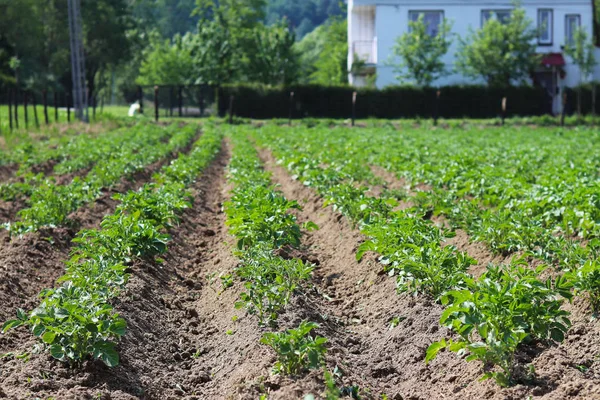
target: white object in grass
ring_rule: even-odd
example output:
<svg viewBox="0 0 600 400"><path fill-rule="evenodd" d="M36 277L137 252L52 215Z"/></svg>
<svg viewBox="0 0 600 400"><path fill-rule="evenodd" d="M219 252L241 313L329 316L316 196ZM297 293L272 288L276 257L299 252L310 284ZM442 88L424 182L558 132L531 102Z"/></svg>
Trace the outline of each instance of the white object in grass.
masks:
<svg viewBox="0 0 600 400"><path fill-rule="evenodd" d="M128 116L131 117L132 117L139 113L140 107L139 102L136 101L136 102L131 105L128 112Z"/></svg>

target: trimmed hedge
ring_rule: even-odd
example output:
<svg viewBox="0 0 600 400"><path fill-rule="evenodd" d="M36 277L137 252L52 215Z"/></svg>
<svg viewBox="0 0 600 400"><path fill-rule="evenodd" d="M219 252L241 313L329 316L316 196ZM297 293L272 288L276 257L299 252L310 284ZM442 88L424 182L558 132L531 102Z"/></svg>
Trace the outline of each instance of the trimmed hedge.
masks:
<svg viewBox="0 0 600 400"><path fill-rule="evenodd" d="M270 87L251 85L226 85L219 89L218 109L221 116L228 113L230 95L235 96L233 111L235 116L258 119L289 118L290 92L294 91L294 106L293 117L332 118L351 118L352 93L357 90L356 118L429 118L433 116L436 88L390 87L379 90L375 89L346 87L331 87L316 85L308 85L284 87ZM439 118L492 118L501 115L501 99L507 96L507 116L536 116L549 112L549 102L541 89L530 87L516 87L504 89L491 88L483 86L447 86L439 89L441 93L439 109Z"/></svg>

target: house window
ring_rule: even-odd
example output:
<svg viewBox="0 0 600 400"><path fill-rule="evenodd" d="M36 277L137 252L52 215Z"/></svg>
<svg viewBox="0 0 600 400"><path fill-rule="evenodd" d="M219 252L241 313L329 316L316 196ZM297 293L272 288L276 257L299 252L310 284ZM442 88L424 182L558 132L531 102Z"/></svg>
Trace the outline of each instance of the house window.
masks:
<svg viewBox="0 0 600 400"><path fill-rule="evenodd" d="M483 27L486 23L490 19L494 18L503 24L508 23L511 15L512 10L482 10L481 19L481 26Z"/></svg>
<svg viewBox="0 0 600 400"><path fill-rule="evenodd" d="M573 43L575 33L580 26L581 20L580 15L576 14L570 14L565 16L565 44L569 45Z"/></svg>
<svg viewBox="0 0 600 400"><path fill-rule="evenodd" d="M412 23L418 21L419 17L423 15L423 20L426 27L427 34L431 36L437 36L439 32L439 28L441 24L444 17L443 15L443 11L409 11L409 19Z"/></svg>
<svg viewBox="0 0 600 400"><path fill-rule="evenodd" d="M549 9L538 9L538 29L539 31L538 44L543 45L552 45L553 39L553 34L552 36L553 28L553 11Z"/></svg>

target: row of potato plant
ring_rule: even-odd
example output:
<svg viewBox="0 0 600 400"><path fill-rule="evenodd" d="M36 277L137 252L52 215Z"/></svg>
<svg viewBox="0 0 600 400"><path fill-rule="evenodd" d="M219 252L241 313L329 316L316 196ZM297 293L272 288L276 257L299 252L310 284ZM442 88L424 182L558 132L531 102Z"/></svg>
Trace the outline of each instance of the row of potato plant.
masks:
<svg viewBox="0 0 600 400"><path fill-rule="evenodd" d="M228 170L228 177L234 186L231 199L224 204L229 232L237 238L238 256L242 262L235 272L245 283L245 290L235 307L244 307L252 314L256 314L261 325L275 321L278 313L285 307L294 291L305 281L309 279L314 266L299 259L285 259L275 254L276 250L289 246L298 248L301 237L301 228L292 210L302 208L296 201L287 199L271 182L269 173L265 171L254 147L244 134L244 128L238 128L235 134L230 135L233 146L233 153ZM307 224L307 228L316 228L315 224Z"/></svg>
<svg viewBox="0 0 600 400"><path fill-rule="evenodd" d="M169 240L168 229L178 222L178 218L184 209L190 206L190 193L186 189L209 164L220 150L222 137L214 128L208 127L188 155L182 154L169 165L165 166L154 178L154 182L146 184L138 190L115 196L120 202L114 213L104 218L99 229L81 230L73 241L77 244L66 264L66 274L59 279L61 286L40 292L41 304L30 312L18 310L16 319L8 321L3 325L2 332L21 326L27 326L35 336L41 340L41 347L49 351L54 358L77 365L89 357L99 359L109 366L115 366L120 362L115 346L117 341L126 331L126 321L113 309L111 302L125 286L131 273L130 266L135 259L148 259L166 252ZM194 129L187 127L185 131Z"/></svg>
<svg viewBox="0 0 600 400"><path fill-rule="evenodd" d="M32 166L52 159L56 163L53 167L52 176L58 176L90 168L101 159L121 148L126 141L130 140L135 131L130 128L122 128L113 130L94 136L86 134L82 134L72 137L64 137L56 146L39 149L32 155L23 155L17 175L20 179L14 182L0 184L0 199L7 201L13 201L18 198L30 196L36 187L47 181L54 184L54 177L46 177L44 173L35 173L30 170Z"/></svg>
<svg viewBox="0 0 600 400"><path fill-rule="evenodd" d="M98 161L84 178L75 177L69 184L59 185L48 180L33 189L29 201L29 207L18 211L18 221L5 224L12 234L21 234L38 230L43 227L49 227L60 226L68 223L68 215L82 206L95 200L101 196L103 190L117 183L124 177L130 176L174 152L184 149L193 139L196 133L196 128L192 126L187 126L180 129L174 124L168 127L147 124L137 126L128 133L126 139L110 153L106 154L104 159Z"/></svg>
<svg viewBox="0 0 600 400"><path fill-rule="evenodd" d="M60 161L69 156L67 146L71 143L81 143L96 137L96 131L107 132L129 124L129 122L122 119L111 119L98 122L92 125L77 124L73 126L55 125L44 127L38 131L22 131L4 132L2 146L0 146L0 165L13 164L20 166L18 174L21 175L28 171L32 166L41 164L48 161Z"/></svg>
<svg viewBox="0 0 600 400"><path fill-rule="evenodd" d="M459 334L460 340L453 342L442 341L432 344L427 354L427 362L442 348L469 353L469 360L477 359L488 365L496 365L500 368L483 376L492 377L501 385L508 385L513 381L515 368L514 353L520 345L535 340L562 341L570 325L567 313L560 309L563 299L571 297L571 283L562 277L544 280L538 277L542 270L531 271L525 268L523 258L515 258L511 264L498 267L490 266L482 277L475 279L468 274L467 269L475 261L452 246L443 246L442 241L454 233L445 230L441 231L425 218L421 208L413 207L403 210L395 210L397 203L392 197L371 197L366 194L368 188L358 186L365 174L355 177L348 175L349 168L337 168L337 164L359 163L354 157L344 157L342 152L334 164L330 158L337 151L322 142L323 136L297 129L292 132L265 126L256 137L260 143L272 149L278 158L291 172L293 177L316 189L326 201L356 224L369 239L358 248L357 259L367 251L377 252L385 270L396 277L399 290L426 294L447 305L440 322Z"/></svg>
<svg viewBox="0 0 600 400"><path fill-rule="evenodd" d="M230 233L237 238L237 255L241 261L235 272L244 283L244 290L235 308L246 308L248 313L257 315L260 325L275 325L278 315L288 303L292 294L306 281L310 279L314 266L296 258L285 259L277 255L277 250L287 247L298 247L301 243L301 228L291 211L302 208L296 201L289 200L272 184L269 173L264 170L256 149L247 137L248 131L244 126L233 129L231 136L233 151L228 170L228 179L234 185L231 198L224 206ZM266 332L261 339L261 343L270 346L279 356L273 367L273 373L295 375L309 369L324 367L327 339L311 333L319 325L313 322L302 321L297 328L288 329L284 332ZM306 223L304 229L317 229L315 223Z"/></svg>

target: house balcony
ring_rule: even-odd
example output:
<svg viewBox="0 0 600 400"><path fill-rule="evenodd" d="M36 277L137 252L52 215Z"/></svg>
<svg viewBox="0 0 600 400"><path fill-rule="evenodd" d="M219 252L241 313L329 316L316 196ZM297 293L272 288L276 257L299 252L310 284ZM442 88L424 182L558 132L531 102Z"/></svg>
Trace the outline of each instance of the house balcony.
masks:
<svg viewBox="0 0 600 400"><path fill-rule="evenodd" d="M352 42L352 58L354 63L361 62L368 66L374 66L377 62L377 39L372 40L358 40Z"/></svg>

